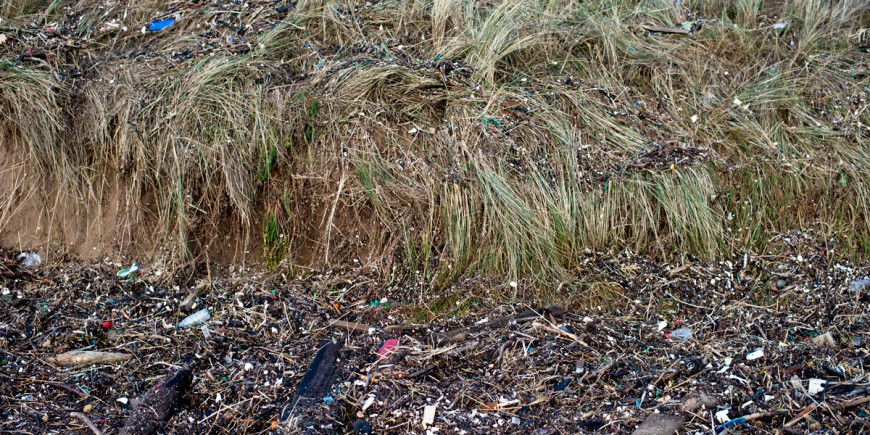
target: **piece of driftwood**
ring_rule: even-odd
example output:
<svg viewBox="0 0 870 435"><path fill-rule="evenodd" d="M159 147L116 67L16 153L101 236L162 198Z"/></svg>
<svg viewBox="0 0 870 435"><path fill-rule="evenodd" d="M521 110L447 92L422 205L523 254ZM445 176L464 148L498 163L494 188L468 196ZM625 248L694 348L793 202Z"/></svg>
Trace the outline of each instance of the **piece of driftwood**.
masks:
<svg viewBox="0 0 870 435"><path fill-rule="evenodd" d="M681 34L687 35L691 33L691 31L680 27L669 27L649 25L642 25L641 27L645 30L656 33L660 33Z"/></svg>
<svg viewBox="0 0 870 435"><path fill-rule="evenodd" d="M121 435L141 435L157 433L161 426L173 416L179 409L181 400L191 386L193 375L192 368L187 367L179 370L169 377L163 382L146 392L142 400L129 416L120 432Z"/></svg>
<svg viewBox="0 0 870 435"><path fill-rule="evenodd" d="M516 314L503 316L484 323L456 329L440 334L435 334L431 337L435 343L451 342L457 342L466 340L470 335L484 330L504 326L512 322L521 322L549 316L556 318L562 315L562 306L551 306L537 310L526 310Z"/></svg>
<svg viewBox="0 0 870 435"><path fill-rule="evenodd" d="M364 324L353 322L338 320L334 320L328 325L334 328L341 329L358 332L367 332L373 328Z"/></svg>
<svg viewBox="0 0 870 435"><path fill-rule="evenodd" d="M203 281L205 280L199 282L189 294L185 298L179 305L179 308L183 310L192 310L196 298L202 290L208 287L210 281ZM210 271L209 274L210 277Z"/></svg>
<svg viewBox="0 0 870 435"><path fill-rule="evenodd" d="M800 411L795 417L784 424L783 427L787 428L792 426L797 423L801 420L808 414L815 410L818 405L816 404L811 404Z"/></svg>
<svg viewBox="0 0 870 435"><path fill-rule="evenodd" d="M336 364L339 354L340 346L330 341L319 349L297 387L296 393L293 398L281 412L281 421L285 422L307 413L316 405L322 404L324 397L328 396L336 376ZM317 422L304 421L303 425L311 425Z"/></svg>
<svg viewBox="0 0 870 435"><path fill-rule="evenodd" d="M37 380L37 382L41 382L76 394L81 398L85 398L89 397L89 394L83 391L76 387L68 385L63 383L51 381L43 381Z"/></svg>
<svg viewBox="0 0 870 435"><path fill-rule="evenodd" d="M865 397L854 399L838 404L836 408L843 409L859 405L870 402L870 396L865 396Z"/></svg>
<svg viewBox="0 0 870 435"><path fill-rule="evenodd" d="M47 358L48 361L62 367L91 364L112 363L129 360L133 358L132 354L109 352L93 351L75 350L59 354L54 357Z"/></svg>

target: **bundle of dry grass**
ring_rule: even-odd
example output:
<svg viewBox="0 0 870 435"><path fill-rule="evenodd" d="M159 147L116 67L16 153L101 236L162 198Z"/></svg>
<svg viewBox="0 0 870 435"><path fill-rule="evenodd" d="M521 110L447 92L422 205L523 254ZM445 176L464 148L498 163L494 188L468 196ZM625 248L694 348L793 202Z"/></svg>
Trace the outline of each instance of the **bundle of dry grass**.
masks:
<svg viewBox="0 0 870 435"><path fill-rule="evenodd" d="M870 250L868 147L867 5L862 1L711 2L440 1L430 2L299 1L287 5L253 1L243 5L213 1L194 3L131 2L127 5L84 0L68 8L20 0L3 6L2 30L12 39L0 48L0 103L5 146L19 145L35 169L85 203L98 201L107 176L125 179L132 212L151 214L157 240L176 261L195 259L230 220L262 243L267 263L335 264L356 259L439 286L472 272L564 279L587 250L627 248L665 257L685 253L707 258L743 250L765 250L771 236L790 229L811 230L845 256L865 256ZM172 18L175 24L159 32L139 32L150 20ZM649 32L650 25L687 29L676 33Z"/></svg>

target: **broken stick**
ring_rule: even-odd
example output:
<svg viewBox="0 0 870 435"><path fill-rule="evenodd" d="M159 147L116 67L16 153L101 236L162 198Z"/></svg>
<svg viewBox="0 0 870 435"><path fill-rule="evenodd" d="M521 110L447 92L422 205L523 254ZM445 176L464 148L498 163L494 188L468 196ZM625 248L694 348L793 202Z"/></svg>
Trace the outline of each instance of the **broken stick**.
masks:
<svg viewBox="0 0 870 435"><path fill-rule="evenodd" d="M374 328L368 326L364 324L339 320L334 320L328 325L331 327L343 329L351 331L360 332L368 332Z"/></svg>
<svg viewBox="0 0 870 435"><path fill-rule="evenodd" d="M531 326L535 329L542 329L549 332L566 337L585 347L589 347L590 346L574 334L563 330L562 329L554 328L539 322L533 322Z"/></svg>
<svg viewBox="0 0 870 435"><path fill-rule="evenodd" d="M87 416L79 412L71 412L69 415L78 419L84 423L95 435L103 435L102 433Z"/></svg>

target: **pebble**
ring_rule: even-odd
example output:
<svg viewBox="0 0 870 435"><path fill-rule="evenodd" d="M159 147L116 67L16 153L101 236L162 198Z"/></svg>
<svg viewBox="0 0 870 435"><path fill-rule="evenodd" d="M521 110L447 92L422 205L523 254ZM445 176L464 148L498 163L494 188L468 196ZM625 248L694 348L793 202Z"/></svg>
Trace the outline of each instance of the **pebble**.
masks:
<svg viewBox="0 0 870 435"><path fill-rule="evenodd" d="M784 279L780 279L776 282L776 286L778 289L782 289L785 288L788 284L786 280Z"/></svg>
<svg viewBox="0 0 870 435"><path fill-rule="evenodd" d="M83 411L85 414L89 413L93 410L93 406L92 404L88 404L83 407Z"/></svg>

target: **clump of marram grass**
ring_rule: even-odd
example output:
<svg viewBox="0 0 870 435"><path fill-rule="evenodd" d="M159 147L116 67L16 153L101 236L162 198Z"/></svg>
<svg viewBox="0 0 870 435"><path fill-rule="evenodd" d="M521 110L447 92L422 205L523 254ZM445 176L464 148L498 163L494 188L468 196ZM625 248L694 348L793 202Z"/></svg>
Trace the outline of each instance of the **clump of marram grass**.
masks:
<svg viewBox="0 0 870 435"><path fill-rule="evenodd" d="M0 6L0 18L6 18L8 19L35 14L41 11L46 12L47 8L49 13L52 9L57 9L58 2L50 0L5 0Z"/></svg>
<svg viewBox="0 0 870 435"><path fill-rule="evenodd" d="M202 239L228 216L245 231L262 232L263 253L270 265L289 259L324 266L357 259L419 277L436 288L472 273L571 280L573 267L591 250L626 249L666 258L687 253L708 259L742 250L764 250L773 234L801 228L840 242L841 255L865 256L870 252L869 179L867 174L868 74L854 43L868 14L868 5L852 0L834 4L812 0L780 2L578 2L536 1L336 2L308 0L255 40L244 54L227 54L222 48L164 69L136 60L98 73L101 86L70 86L38 65L23 68L28 80L0 71L21 83L0 84L0 102L10 109L3 124L46 176L65 177L87 187L108 167L126 179L134 207L145 194L156 198L157 239L171 244L178 261L193 259L191 239ZM199 43L196 12L191 12L167 33L142 37L165 59ZM706 18L692 35L650 34L642 25L679 26L688 15ZM157 2L136 3L136 16L153 17L165 12ZM115 36L110 47L136 47L140 39ZM32 97L22 102L9 97L26 86ZM75 100L68 120L60 116L60 107ZM227 31L204 26L224 41Z"/></svg>
<svg viewBox="0 0 870 435"><path fill-rule="evenodd" d="M67 193L79 192L76 187L82 185L81 172L85 156L63 139L61 134L64 127L63 113L58 106L58 83L52 75L35 69L21 67L9 62L0 61L0 143L19 145L38 175L46 179L56 180Z"/></svg>

